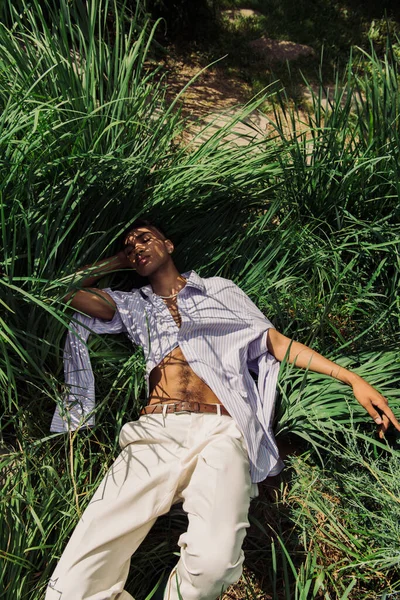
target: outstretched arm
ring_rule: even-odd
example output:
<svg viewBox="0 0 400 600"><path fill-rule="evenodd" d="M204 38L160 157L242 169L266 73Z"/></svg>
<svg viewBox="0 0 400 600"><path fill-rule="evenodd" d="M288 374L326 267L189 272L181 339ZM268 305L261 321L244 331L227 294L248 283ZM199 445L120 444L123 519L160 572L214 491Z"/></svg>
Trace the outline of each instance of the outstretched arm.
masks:
<svg viewBox="0 0 400 600"><path fill-rule="evenodd" d="M400 432L400 425L389 406L386 398L382 396L379 392L358 375L336 364L305 345L291 339L285 336L274 329L269 329L267 345L269 352L274 355L277 360L281 361L285 359L291 364L333 377L351 386L355 397L377 424L379 437L382 439L390 423Z"/></svg>

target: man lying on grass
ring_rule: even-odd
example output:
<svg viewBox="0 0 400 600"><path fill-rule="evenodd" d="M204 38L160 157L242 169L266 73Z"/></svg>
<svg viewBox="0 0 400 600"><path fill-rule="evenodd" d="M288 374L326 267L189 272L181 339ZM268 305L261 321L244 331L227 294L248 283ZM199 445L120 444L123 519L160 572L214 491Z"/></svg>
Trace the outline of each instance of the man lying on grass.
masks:
<svg viewBox="0 0 400 600"><path fill-rule="evenodd" d="M279 364L284 358L298 366L331 376L351 386L355 397L378 425L379 435L383 436L390 422L400 431L400 426L384 397L359 376L337 365L306 346L279 333L245 294L231 281L219 277L201 278L193 271L179 274L172 259L173 244L158 227L139 219L124 238L124 249L116 255L93 266L92 275L83 281L81 290L69 294L64 300L83 314L74 314L79 322L68 336L66 346L66 378L71 391L68 403L56 410L51 431L62 431L93 423L94 385L87 347L84 343L91 331L99 333L126 333L133 343L144 347L148 401L137 421L125 423L120 434L121 453L100 485L77 526L60 560L47 589L46 600L127 600L132 598L124 589L131 557L160 515L167 513L173 504L181 501L188 516L188 529L179 539L180 559L170 575L164 594L164 600L213 600L241 577L243 558L242 544L248 524L248 511L251 498L257 495L257 483L280 471L282 466L271 429L271 422ZM133 267L150 284L128 293L90 288L104 272ZM250 372L258 374L257 385Z"/></svg>

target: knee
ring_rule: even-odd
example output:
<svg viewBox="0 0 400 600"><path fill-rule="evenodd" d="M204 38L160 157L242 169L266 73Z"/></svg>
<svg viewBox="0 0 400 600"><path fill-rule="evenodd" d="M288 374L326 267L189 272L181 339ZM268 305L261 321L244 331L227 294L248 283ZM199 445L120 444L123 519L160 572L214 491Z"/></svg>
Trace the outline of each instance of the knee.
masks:
<svg viewBox="0 0 400 600"><path fill-rule="evenodd" d="M228 556L220 552L218 548L214 551L210 550L201 554L195 556L181 555L182 562L186 572L186 576L190 581L192 588L191 600L207 600L215 599L225 591L229 585L236 583L240 578L242 574L244 555L241 549L238 557L236 556L233 560Z"/></svg>

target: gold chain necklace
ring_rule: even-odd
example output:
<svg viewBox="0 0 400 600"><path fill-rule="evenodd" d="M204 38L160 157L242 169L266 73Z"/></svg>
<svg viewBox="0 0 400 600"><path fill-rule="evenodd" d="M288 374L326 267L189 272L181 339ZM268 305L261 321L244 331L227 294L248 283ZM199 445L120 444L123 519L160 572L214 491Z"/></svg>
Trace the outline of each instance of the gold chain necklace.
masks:
<svg viewBox="0 0 400 600"><path fill-rule="evenodd" d="M159 297L163 299L170 299L175 297L179 294L178 293L174 293L176 294L173 294L169 296L163 296L158 294Z"/></svg>

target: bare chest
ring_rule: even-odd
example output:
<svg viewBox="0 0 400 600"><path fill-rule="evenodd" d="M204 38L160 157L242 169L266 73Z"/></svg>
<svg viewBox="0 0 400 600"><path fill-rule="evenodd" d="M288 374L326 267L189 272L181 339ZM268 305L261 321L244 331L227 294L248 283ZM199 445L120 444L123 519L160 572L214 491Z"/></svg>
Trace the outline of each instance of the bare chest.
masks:
<svg viewBox="0 0 400 600"><path fill-rule="evenodd" d="M178 328L180 328L182 323L182 321L178 306L177 299L176 297L172 299L165 299L164 301L168 309Z"/></svg>
<svg viewBox="0 0 400 600"><path fill-rule="evenodd" d="M150 392L149 403L177 400L195 400L199 402L212 403L221 403L206 383L197 376L188 363L180 347L176 347L153 369L150 375ZM178 328L181 327L182 321L177 304L176 298L164 300L171 315Z"/></svg>

